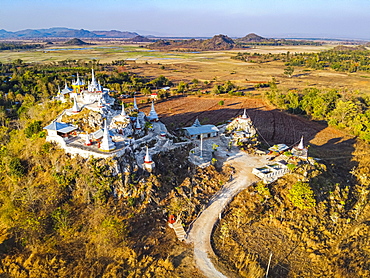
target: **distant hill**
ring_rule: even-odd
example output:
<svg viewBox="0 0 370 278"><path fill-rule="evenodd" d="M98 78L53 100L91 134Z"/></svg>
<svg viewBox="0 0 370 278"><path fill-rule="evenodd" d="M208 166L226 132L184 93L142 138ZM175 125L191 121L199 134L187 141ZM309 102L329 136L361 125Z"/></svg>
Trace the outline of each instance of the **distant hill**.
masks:
<svg viewBox="0 0 370 278"><path fill-rule="evenodd" d="M293 40L281 39L265 38L254 33L249 33L249 34L241 38L235 40L236 43L243 45L272 45L320 45L323 43L306 40Z"/></svg>
<svg viewBox="0 0 370 278"><path fill-rule="evenodd" d="M212 38L204 40L197 40L193 39L187 40L159 40L152 44L148 45L148 48L156 49L171 50L185 50L183 51L190 50L229 50L238 47L233 40L227 36L223 35L217 35Z"/></svg>
<svg viewBox="0 0 370 278"><path fill-rule="evenodd" d="M204 49L215 50L227 50L231 49L235 47L235 43L232 39L227 36L223 35L217 35L212 38L208 40L204 40L202 44L202 46Z"/></svg>
<svg viewBox="0 0 370 278"><path fill-rule="evenodd" d="M16 35L11 32L9 32L3 29L0 29L0 38L12 38Z"/></svg>
<svg viewBox="0 0 370 278"><path fill-rule="evenodd" d="M124 32L116 30L113 30L109 31L90 31L100 37L111 38L133 38L137 36L138 36L138 34L134 32L128 32L126 31Z"/></svg>
<svg viewBox="0 0 370 278"><path fill-rule="evenodd" d="M64 43L67 45L87 45L90 43L87 43L77 38L74 38Z"/></svg>
<svg viewBox="0 0 370 278"><path fill-rule="evenodd" d="M134 42L153 42L153 40L149 39L149 38L138 35L130 39L129 40L129 41Z"/></svg>
<svg viewBox="0 0 370 278"><path fill-rule="evenodd" d="M7 31L3 29L0 30L0 38L8 39L17 38L133 38L139 34L132 32L124 32L115 30L107 31L92 31L81 29L80 30L61 27L53 27L55 28L43 29L30 29L22 30L14 32Z"/></svg>
<svg viewBox="0 0 370 278"><path fill-rule="evenodd" d="M251 33L239 39L238 40L242 42L258 42L262 41L267 40L267 39L258 35L254 33Z"/></svg>

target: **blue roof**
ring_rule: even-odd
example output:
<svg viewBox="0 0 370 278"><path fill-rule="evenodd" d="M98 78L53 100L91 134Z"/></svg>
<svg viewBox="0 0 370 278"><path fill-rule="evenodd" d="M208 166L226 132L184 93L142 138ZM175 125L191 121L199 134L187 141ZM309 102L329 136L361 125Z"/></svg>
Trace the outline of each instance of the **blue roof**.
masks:
<svg viewBox="0 0 370 278"><path fill-rule="evenodd" d="M55 122L53 122L47 126L42 129L51 130L57 131L63 133L68 133L77 129L77 127L64 123L58 122L53 121Z"/></svg>
<svg viewBox="0 0 370 278"><path fill-rule="evenodd" d="M212 133L218 132L219 130L216 126L212 125L203 125L199 126L194 126L182 128L185 130L190 134L188 135L196 135Z"/></svg>

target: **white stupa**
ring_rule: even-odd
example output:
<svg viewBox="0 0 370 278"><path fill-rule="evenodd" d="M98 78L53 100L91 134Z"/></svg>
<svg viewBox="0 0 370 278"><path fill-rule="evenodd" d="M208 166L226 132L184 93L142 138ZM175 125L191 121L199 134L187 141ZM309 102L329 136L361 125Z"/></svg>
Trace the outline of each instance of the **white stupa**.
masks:
<svg viewBox="0 0 370 278"><path fill-rule="evenodd" d="M152 160L151 155L150 157L148 146L147 146L146 150L146 154L144 158L144 162L143 167L145 169L149 172L151 172L155 166L155 164Z"/></svg>
<svg viewBox="0 0 370 278"><path fill-rule="evenodd" d="M74 97L74 101L73 105L72 110L73 113L77 113L80 112L80 109L77 103L76 97Z"/></svg>
<svg viewBox="0 0 370 278"><path fill-rule="evenodd" d="M94 69L92 69L92 77L91 81L88 86L88 91L91 92L100 92L101 94L101 88L100 84L96 81L94 73Z"/></svg>
<svg viewBox="0 0 370 278"><path fill-rule="evenodd" d="M303 136L302 136L298 145L292 148L291 151L293 155L294 156L298 157L302 159L307 159L308 155L308 148L304 147Z"/></svg>
<svg viewBox="0 0 370 278"><path fill-rule="evenodd" d="M122 101L122 110L120 115L125 118L126 118L130 117L126 114L124 104Z"/></svg>
<svg viewBox="0 0 370 278"><path fill-rule="evenodd" d="M133 109L138 111L139 110L137 104L135 95L134 98Z"/></svg>
<svg viewBox="0 0 370 278"><path fill-rule="evenodd" d="M151 109L149 113L148 117L150 121L158 121L159 119L154 107L154 102L152 101Z"/></svg>
<svg viewBox="0 0 370 278"><path fill-rule="evenodd" d="M109 134L107 124L105 119L104 121L104 126L103 137L100 146L100 150L105 152L109 152L115 149L116 149L115 143L112 140Z"/></svg>
<svg viewBox="0 0 370 278"><path fill-rule="evenodd" d="M141 127L140 122L138 117L137 117L135 125L135 129L137 130L141 130Z"/></svg>
<svg viewBox="0 0 370 278"><path fill-rule="evenodd" d="M86 84L84 82L80 80L79 75L79 73L77 73L77 77L76 81L71 85L78 86L82 86Z"/></svg>
<svg viewBox="0 0 370 278"><path fill-rule="evenodd" d="M243 119L248 119L249 118L246 113L246 109L244 109L244 112L242 116L240 117Z"/></svg>
<svg viewBox="0 0 370 278"><path fill-rule="evenodd" d="M297 147L299 150L303 150L304 148L303 140L303 136L302 135L300 142Z"/></svg>

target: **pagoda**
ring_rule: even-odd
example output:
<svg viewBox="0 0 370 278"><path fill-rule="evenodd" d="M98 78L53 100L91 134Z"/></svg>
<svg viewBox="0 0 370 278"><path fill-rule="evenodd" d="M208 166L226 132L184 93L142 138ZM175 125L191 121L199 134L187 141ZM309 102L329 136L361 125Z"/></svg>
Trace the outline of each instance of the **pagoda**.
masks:
<svg viewBox="0 0 370 278"><path fill-rule="evenodd" d="M103 137L100 145L99 150L106 152L108 152L112 151L116 149L115 143L112 140L109 134L107 124L105 119L104 121L104 126Z"/></svg>
<svg viewBox="0 0 370 278"><path fill-rule="evenodd" d="M299 144L291 149L291 152L293 156L298 157L302 159L307 159L308 155L308 150L305 146L304 148L303 135L300 140Z"/></svg>
<svg viewBox="0 0 370 278"><path fill-rule="evenodd" d="M135 129L137 130L141 130L141 127L140 122L138 117L136 118Z"/></svg>
<svg viewBox="0 0 370 278"><path fill-rule="evenodd" d="M246 111L246 109L244 109L243 115L240 117L243 119L249 119L249 116L247 116Z"/></svg>
<svg viewBox="0 0 370 278"><path fill-rule="evenodd" d="M151 109L149 113L148 117L150 121L158 121L159 119L154 107L154 102L152 101Z"/></svg>
<svg viewBox="0 0 370 278"><path fill-rule="evenodd" d="M79 77L79 75L77 72L77 78L75 82L72 82L72 86L74 93L79 94L83 89L85 85L84 81L81 81Z"/></svg>
<svg viewBox="0 0 370 278"><path fill-rule="evenodd" d="M126 118L130 117L126 114L124 107L125 109L124 104L122 101L122 110L120 115L125 118Z"/></svg>
<svg viewBox="0 0 370 278"><path fill-rule="evenodd" d="M76 97L74 97L74 101L73 106L71 111L74 113L76 113L80 112L81 109L80 108L77 103Z"/></svg>
<svg viewBox="0 0 370 278"><path fill-rule="evenodd" d="M99 81L98 83L95 78L94 69L92 69L92 79L90 83L88 85L88 92L91 92L102 93L102 89Z"/></svg>
<svg viewBox="0 0 370 278"><path fill-rule="evenodd" d="M193 127L200 127L201 125L199 120L198 117L197 117L192 126Z"/></svg>
<svg viewBox="0 0 370 278"><path fill-rule="evenodd" d="M139 111L137 110L139 110L137 104L135 95L134 97L133 110Z"/></svg>
<svg viewBox="0 0 370 278"><path fill-rule="evenodd" d="M67 83L65 80L65 86L63 90L61 92L63 95L68 94L72 92L72 88L71 90L67 85Z"/></svg>
<svg viewBox="0 0 370 278"><path fill-rule="evenodd" d="M143 167L145 169L149 172L151 172L155 166L155 164L152 160L151 155L150 157L148 146L146 148L146 154L144 158L144 162Z"/></svg>

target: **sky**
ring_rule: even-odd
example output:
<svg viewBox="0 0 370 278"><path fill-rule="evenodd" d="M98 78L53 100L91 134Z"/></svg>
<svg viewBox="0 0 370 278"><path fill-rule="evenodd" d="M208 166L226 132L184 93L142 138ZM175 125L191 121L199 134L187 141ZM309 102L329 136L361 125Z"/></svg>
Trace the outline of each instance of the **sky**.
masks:
<svg viewBox="0 0 370 278"><path fill-rule="evenodd" d="M370 0L178 0L174 1L166 0L1 0L0 6L0 28L9 31L16 31L26 29L38 29L54 27L66 27L76 29L99 30L115 30L136 32L142 35L171 36L184 37L209 37L219 34L223 34L233 37L241 37L253 32L264 37L274 38L289 37L359 39L370 39Z"/></svg>

